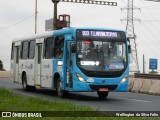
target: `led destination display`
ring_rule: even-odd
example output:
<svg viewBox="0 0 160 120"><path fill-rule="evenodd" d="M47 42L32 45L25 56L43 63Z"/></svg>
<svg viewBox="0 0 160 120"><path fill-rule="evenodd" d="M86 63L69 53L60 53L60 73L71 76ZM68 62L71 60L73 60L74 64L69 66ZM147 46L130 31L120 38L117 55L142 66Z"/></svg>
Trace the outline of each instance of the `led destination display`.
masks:
<svg viewBox="0 0 160 120"><path fill-rule="evenodd" d="M117 39L121 39L125 38L125 33L120 31L118 32L119 31L115 31L101 30L77 30L77 38L89 38L87 37L94 38L106 38Z"/></svg>

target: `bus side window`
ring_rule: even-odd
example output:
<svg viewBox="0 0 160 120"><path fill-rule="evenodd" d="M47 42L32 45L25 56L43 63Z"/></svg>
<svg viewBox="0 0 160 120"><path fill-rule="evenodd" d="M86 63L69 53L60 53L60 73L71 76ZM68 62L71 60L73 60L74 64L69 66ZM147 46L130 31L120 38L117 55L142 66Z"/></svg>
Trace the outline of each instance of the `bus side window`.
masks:
<svg viewBox="0 0 160 120"><path fill-rule="evenodd" d="M21 58L23 59L27 59L28 55L28 50L29 44L28 46L28 41L24 41L22 44L22 48L21 51L22 49Z"/></svg>
<svg viewBox="0 0 160 120"><path fill-rule="evenodd" d="M19 47L17 47L17 49L16 53L17 51L16 56L16 62L18 65L19 61Z"/></svg>
<svg viewBox="0 0 160 120"><path fill-rule="evenodd" d="M15 59L14 58L14 43L12 43L12 47L11 54L11 60Z"/></svg>
<svg viewBox="0 0 160 120"><path fill-rule="evenodd" d="M45 43L44 50L45 48L44 54L44 58L49 59L51 59L53 56L53 44L54 38L52 37L48 37L50 38L45 39Z"/></svg>
<svg viewBox="0 0 160 120"><path fill-rule="evenodd" d="M35 40L31 40L29 43L29 54L28 59L34 59L35 51Z"/></svg>
<svg viewBox="0 0 160 120"><path fill-rule="evenodd" d="M64 43L64 36L57 36L59 37L55 37L55 41L54 52L54 57L57 58L62 58L63 57Z"/></svg>
<svg viewBox="0 0 160 120"><path fill-rule="evenodd" d="M46 39L44 39L43 48L43 59L45 59L46 51Z"/></svg>

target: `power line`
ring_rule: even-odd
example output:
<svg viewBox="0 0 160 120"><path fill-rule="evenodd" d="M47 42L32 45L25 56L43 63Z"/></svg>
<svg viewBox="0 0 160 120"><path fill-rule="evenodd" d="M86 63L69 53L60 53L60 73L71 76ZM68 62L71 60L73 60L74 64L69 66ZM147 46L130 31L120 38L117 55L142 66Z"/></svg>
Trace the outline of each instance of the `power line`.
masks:
<svg viewBox="0 0 160 120"><path fill-rule="evenodd" d="M34 14L33 14L29 16L13 24L5 27L0 28L0 30L7 29L21 23L29 19L34 16L36 15Z"/></svg>
<svg viewBox="0 0 160 120"><path fill-rule="evenodd" d="M149 24L145 24L145 23L142 19L143 24L144 22L143 26L143 30L139 30L142 31L143 31L143 35L145 36L142 36L146 38L145 39L141 39L141 43L142 42L144 46L145 43L145 46L149 49L146 49L150 51L148 52L154 53L151 55L155 55L154 54L158 56L158 52L154 50L156 49L155 48L158 48L159 44L157 41L156 43L154 39L157 39L158 35L157 37L158 33L157 34L158 30L158 29L156 25L152 24L153 28L152 26L152 31L151 28L147 25ZM151 17L154 19L155 18L152 13L148 10L148 14L150 12L151 13ZM146 15L142 12L141 12L143 16L144 19L144 17L148 20ZM153 46L152 48L150 43L151 41L153 45L154 43L154 49ZM149 43L147 43L148 40ZM144 33L147 32L149 33Z"/></svg>
<svg viewBox="0 0 160 120"><path fill-rule="evenodd" d="M154 22L160 22L160 21L159 17L158 20L153 13L149 10L147 9L148 12L146 13L150 13L149 18L151 17L153 19L147 19L147 17L142 11L142 15L145 16L146 20L141 21L143 22L150 22L154 23L152 22L156 23ZM156 32L159 31L159 27L158 29L157 25L152 24L153 27L151 28L155 27L154 28L153 30ZM157 30L154 29L157 28Z"/></svg>
<svg viewBox="0 0 160 120"><path fill-rule="evenodd" d="M141 8L145 8L152 7L159 6L160 4L152 4L154 5L150 5L141 7Z"/></svg>
<svg viewBox="0 0 160 120"><path fill-rule="evenodd" d="M148 31L149 34L148 35L152 36L152 38L153 40L152 40L147 37L147 39L152 41L152 44L155 44L153 45L158 47L159 43L158 40L156 43L155 39L159 38L158 37L159 31L158 33L159 29L160 28L156 27L158 26L153 23L152 22L152 27L149 27L149 24L145 22L141 21L145 24L142 25L144 26L146 31ZM141 14L146 18L148 18L144 15L146 14ZM154 18L154 16L151 17Z"/></svg>
<svg viewBox="0 0 160 120"><path fill-rule="evenodd" d="M160 22L160 20L158 19L156 20L142 20L142 22Z"/></svg>

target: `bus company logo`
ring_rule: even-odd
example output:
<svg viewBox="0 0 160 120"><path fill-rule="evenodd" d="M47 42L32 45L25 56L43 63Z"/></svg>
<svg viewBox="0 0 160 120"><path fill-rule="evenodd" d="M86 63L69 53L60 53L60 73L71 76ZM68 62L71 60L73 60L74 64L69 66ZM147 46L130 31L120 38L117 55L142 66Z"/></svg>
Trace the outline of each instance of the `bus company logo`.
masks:
<svg viewBox="0 0 160 120"><path fill-rule="evenodd" d="M48 68L46 69L50 68L50 64L46 65L44 65L44 68Z"/></svg>
<svg viewBox="0 0 160 120"><path fill-rule="evenodd" d="M2 117L12 117L11 114L12 116L11 112L2 112Z"/></svg>
<svg viewBox="0 0 160 120"><path fill-rule="evenodd" d="M26 66L26 69L32 69L33 68L33 64L30 64L28 67L26 64L25 68Z"/></svg>

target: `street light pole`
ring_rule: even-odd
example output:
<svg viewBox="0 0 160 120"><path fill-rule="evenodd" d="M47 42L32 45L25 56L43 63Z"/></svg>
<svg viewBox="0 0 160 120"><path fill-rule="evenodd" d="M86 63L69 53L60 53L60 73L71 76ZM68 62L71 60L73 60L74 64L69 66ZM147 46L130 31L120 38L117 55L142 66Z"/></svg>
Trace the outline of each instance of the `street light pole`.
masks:
<svg viewBox="0 0 160 120"><path fill-rule="evenodd" d="M102 5L117 6L117 2L110 2L104 1L90 0L50 0L53 2L54 6L54 15L53 26L53 30L56 30L57 28L57 6L58 2L61 2L59 1L64 2L69 2L78 3L91 4Z"/></svg>
<svg viewBox="0 0 160 120"><path fill-rule="evenodd" d="M55 0L54 5L54 25L53 29L56 30L57 28L57 1ZM54 0L52 0L52 1L53 1Z"/></svg>

